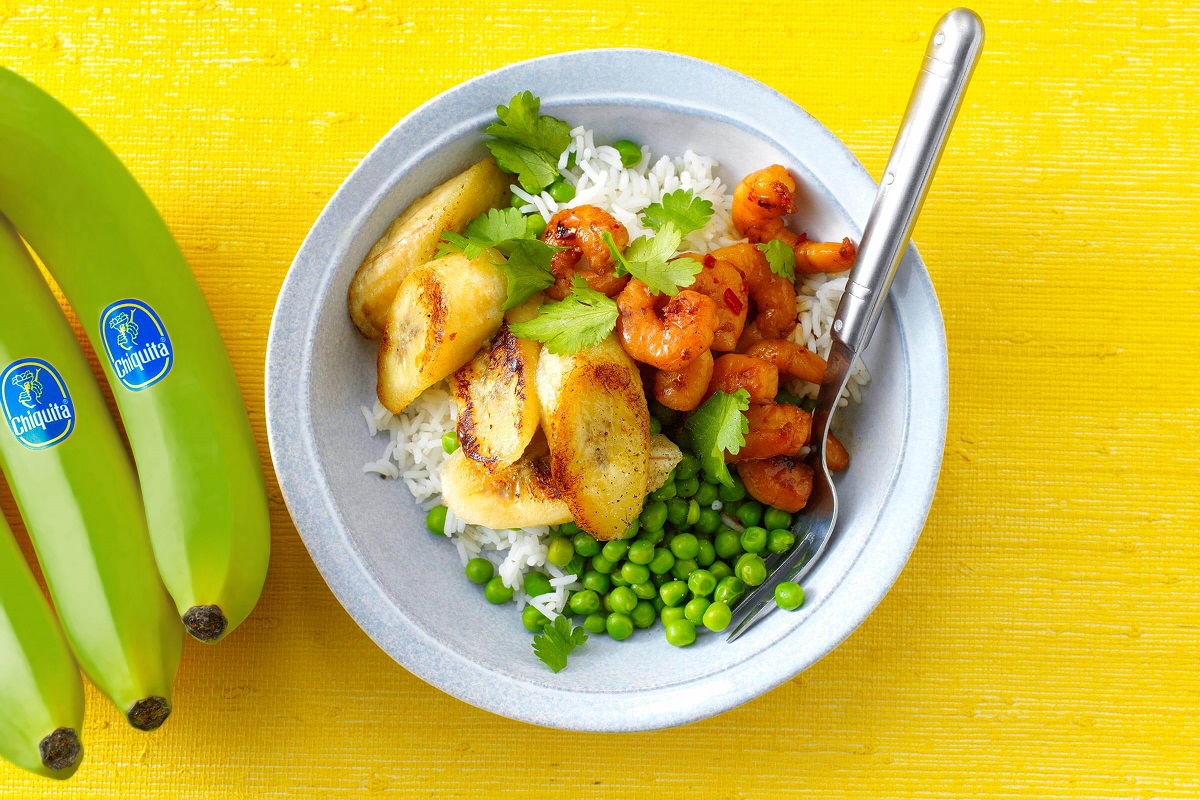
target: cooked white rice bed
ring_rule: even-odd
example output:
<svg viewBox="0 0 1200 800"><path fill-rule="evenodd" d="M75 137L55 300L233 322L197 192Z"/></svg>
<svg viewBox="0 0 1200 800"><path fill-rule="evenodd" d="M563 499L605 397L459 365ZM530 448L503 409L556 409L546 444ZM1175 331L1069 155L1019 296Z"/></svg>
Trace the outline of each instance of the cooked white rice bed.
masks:
<svg viewBox="0 0 1200 800"><path fill-rule="evenodd" d="M682 249L703 253L741 241L731 221L732 189L714 174L719 165L715 160L687 151L682 158L661 157L655 162L648 147L642 147L643 159L636 167L622 168L619 152L607 145L596 146L592 131L579 126L571 131L573 141L558 162L565 181L577 189L572 201L559 204L546 192L533 196L514 184L512 191L523 200L522 213L540 213L546 220L562 208L593 204L608 211L628 229L630 240L652 232L641 224L641 211L677 189L686 189L713 203L714 213L707 226L684 239ZM440 495L440 468L446 456L441 444L442 434L455 430L456 404L443 383L425 392L401 414L393 415L377 401L361 409L371 436L387 434L388 441L379 460L365 464L362 472L376 474L385 479L400 479L425 509L434 506ZM466 524L447 511L445 532L456 548L464 565L471 558L484 557L493 563L504 584L514 589L514 600L520 608L530 602L551 619L563 611L569 591L579 588L578 580L547 561L548 526L500 531ZM826 358L830 349L832 321L846 284L846 275L806 275L797 285L797 327L790 338ZM532 569L549 575L553 592L529 599L523 591L524 577ZM856 403L861 400L861 387L871 379L864 365L857 361L846 390ZM803 396L816 397L817 385L797 381L789 389ZM573 153L577 162L571 169L566 166Z"/></svg>

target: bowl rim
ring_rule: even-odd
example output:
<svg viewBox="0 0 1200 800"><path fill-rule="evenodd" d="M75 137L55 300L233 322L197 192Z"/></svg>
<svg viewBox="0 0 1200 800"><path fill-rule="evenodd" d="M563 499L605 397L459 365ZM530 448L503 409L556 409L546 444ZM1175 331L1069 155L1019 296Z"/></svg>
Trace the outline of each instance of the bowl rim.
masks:
<svg viewBox="0 0 1200 800"><path fill-rule="evenodd" d="M904 506L888 518L888 536L872 535L824 602L839 623L821 626L822 641L814 647L809 637L784 636L749 659L688 681L644 690L586 692L589 714L578 713L577 692L535 684L491 671L444 646L399 610L347 542L322 466L315 458L306 391L312 327L317 314L296 314L296 306L312 305L324 289L330 250L354 237L345 226L360 225L380 198L379 180L398 172L387 166L385 148L404 128L465 92L484 85L508 86L512 77L526 70L612 70L614 63L642 75L647 70L676 69L741 92L738 120L760 113L755 104L795 115L817 139L811 143L843 156L855 179L838 189L837 198L861 229L877 185L868 172L837 137L792 100L762 83L733 70L692 57L652 49L618 48L563 52L514 63L453 86L409 112L378 141L333 194L305 238L283 281L271 322L265 365L265 400L268 441L281 492L299 534L325 582L359 627L399 664L428 683L476 707L533 724L582 731L607 732L650 730L684 724L727 711L795 677L844 641L879 604L900 574L920 535L936 489L948 423L948 360L943 319L928 271L911 242L904 260L915 302L924 302L932 348L922 368L923 413L910 417L902 458L881 509L887 512L894 494L905 492ZM729 117L719 103L683 102L669 94L640 96L665 106ZM853 593L837 590L858 569L871 569L872 580ZM546 106L581 99L569 96L564 102L543 98ZM611 89L594 100L614 102ZM896 315L902 336L907 336L901 315ZM757 135L772 138L749 120Z"/></svg>

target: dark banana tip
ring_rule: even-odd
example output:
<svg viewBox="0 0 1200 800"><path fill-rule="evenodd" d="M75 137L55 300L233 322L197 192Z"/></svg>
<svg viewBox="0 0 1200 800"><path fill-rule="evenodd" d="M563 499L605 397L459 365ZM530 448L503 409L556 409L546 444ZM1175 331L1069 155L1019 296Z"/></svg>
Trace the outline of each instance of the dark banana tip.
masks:
<svg viewBox="0 0 1200 800"><path fill-rule="evenodd" d="M226 630L228 623L220 607L213 605L191 607L182 617L182 622L189 633L195 638L204 642L214 642L220 639Z"/></svg>
<svg viewBox="0 0 1200 800"><path fill-rule="evenodd" d="M171 714L171 706L169 701L162 697L154 696L133 702L125 716L134 728L144 731L151 731L160 727Z"/></svg>
<svg viewBox="0 0 1200 800"><path fill-rule="evenodd" d="M75 766L79 761L82 755L82 746L78 734L74 729L66 728L59 728L42 739L39 745L39 750L41 761L47 768L58 771L65 770Z"/></svg>

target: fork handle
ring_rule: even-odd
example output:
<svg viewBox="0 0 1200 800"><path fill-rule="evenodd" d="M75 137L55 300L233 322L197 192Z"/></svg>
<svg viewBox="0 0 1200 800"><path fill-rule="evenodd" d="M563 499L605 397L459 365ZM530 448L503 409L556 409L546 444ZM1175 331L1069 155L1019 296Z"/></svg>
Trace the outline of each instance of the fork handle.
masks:
<svg viewBox="0 0 1200 800"><path fill-rule="evenodd" d="M856 355L866 347L881 314L889 288L908 243L982 47L984 35L981 19L969 9L959 8L946 13L934 27L924 59L859 245L858 253L833 324L833 333Z"/></svg>

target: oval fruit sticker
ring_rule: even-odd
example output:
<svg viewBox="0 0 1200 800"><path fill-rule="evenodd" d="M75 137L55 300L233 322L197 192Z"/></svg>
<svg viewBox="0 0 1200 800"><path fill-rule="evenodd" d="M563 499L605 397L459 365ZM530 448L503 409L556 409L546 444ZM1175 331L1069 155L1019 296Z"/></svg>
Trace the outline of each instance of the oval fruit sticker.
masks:
<svg viewBox="0 0 1200 800"><path fill-rule="evenodd" d="M164 379L173 367L174 354L170 337L159 316L147 303L134 299L127 299L112 303L103 311L100 321L100 332L107 358L115 375L127 389L138 392Z"/></svg>
<svg viewBox="0 0 1200 800"><path fill-rule="evenodd" d="M69 437L75 426L75 410L67 386L57 371L51 364L41 359L28 358L12 362L0 376L0 403L9 430L21 444L32 449L43 449L51 447Z"/></svg>

